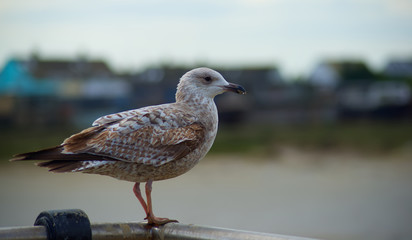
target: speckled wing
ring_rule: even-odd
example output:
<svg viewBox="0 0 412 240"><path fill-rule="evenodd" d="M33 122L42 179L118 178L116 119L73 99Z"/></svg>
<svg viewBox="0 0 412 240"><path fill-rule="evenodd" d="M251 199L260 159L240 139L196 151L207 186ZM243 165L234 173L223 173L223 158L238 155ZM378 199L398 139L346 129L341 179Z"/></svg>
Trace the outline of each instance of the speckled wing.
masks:
<svg viewBox="0 0 412 240"><path fill-rule="evenodd" d="M145 107L143 108L125 111L108 115L100 117L93 122L92 126L99 126L121 120L139 115L143 115L150 112L150 107Z"/></svg>
<svg viewBox="0 0 412 240"><path fill-rule="evenodd" d="M62 153L73 154L86 153L98 156L108 157L119 160L157 166L182 158L197 148L204 141L205 130L204 126L196 121L196 117L187 114L187 111L169 106L159 105L106 116L95 121L94 126L72 136L64 141L63 145L64 149Z"/></svg>

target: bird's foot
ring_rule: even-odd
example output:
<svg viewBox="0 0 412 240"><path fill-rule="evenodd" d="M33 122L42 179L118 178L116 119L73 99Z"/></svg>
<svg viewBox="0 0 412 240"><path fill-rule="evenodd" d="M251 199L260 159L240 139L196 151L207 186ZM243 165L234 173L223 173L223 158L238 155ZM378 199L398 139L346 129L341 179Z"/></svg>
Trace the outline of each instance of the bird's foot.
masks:
<svg viewBox="0 0 412 240"><path fill-rule="evenodd" d="M178 222L177 220L165 218L156 217L156 216L149 215L144 219L148 221L148 225L157 226L161 226L171 222Z"/></svg>

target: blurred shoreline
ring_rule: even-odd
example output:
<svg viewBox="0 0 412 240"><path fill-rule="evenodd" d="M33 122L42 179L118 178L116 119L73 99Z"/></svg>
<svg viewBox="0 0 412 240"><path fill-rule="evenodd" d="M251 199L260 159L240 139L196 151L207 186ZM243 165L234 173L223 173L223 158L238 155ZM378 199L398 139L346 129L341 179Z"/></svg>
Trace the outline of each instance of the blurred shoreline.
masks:
<svg viewBox="0 0 412 240"><path fill-rule="evenodd" d="M357 122L330 124L281 125L260 125L242 124L232 125L222 124L214 144L209 155L214 156L225 156L236 155L266 159L276 158L286 149L292 149L308 153L325 154L346 154L367 157L382 156L412 160L412 125L408 122L374 122ZM29 128L1 128L0 145L0 164L6 161L16 154L59 145L64 139L82 130L71 126L54 126L49 128L45 127Z"/></svg>

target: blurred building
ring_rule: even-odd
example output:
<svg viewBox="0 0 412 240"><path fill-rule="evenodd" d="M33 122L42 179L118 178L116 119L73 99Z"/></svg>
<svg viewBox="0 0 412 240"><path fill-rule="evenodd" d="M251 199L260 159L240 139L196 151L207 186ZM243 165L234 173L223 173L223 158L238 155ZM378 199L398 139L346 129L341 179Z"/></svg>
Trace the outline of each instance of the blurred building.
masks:
<svg viewBox="0 0 412 240"><path fill-rule="evenodd" d="M388 62L383 71L384 75L393 78L405 78L412 79L412 57L411 59L399 60L392 60Z"/></svg>
<svg viewBox="0 0 412 240"><path fill-rule="evenodd" d="M308 81L314 86L322 89L329 90L333 90L338 87L349 82L369 81L375 79L375 76L369 68L364 62L357 60L347 60L343 61L328 61L322 62L316 66L310 75Z"/></svg>
<svg viewBox="0 0 412 240"><path fill-rule="evenodd" d="M32 124L49 124L68 123L88 121L88 116L102 108L111 108L115 110L125 108L130 92L129 83L117 77L103 61L82 59L71 60L45 60L33 57L28 60L12 59L8 61L0 73L0 105L5 106L0 108L0 121L21 125Z"/></svg>
<svg viewBox="0 0 412 240"><path fill-rule="evenodd" d="M246 89L248 94L240 98L229 94L219 97L217 103L224 106L226 101L223 98L234 98L233 105L238 105L239 107L237 116L242 116L242 120L250 123L259 124L269 124L302 123L334 120L334 108L333 101L330 101L330 95L317 95L313 94L313 89L308 84L301 82L292 82L284 78L277 67L271 66L263 67L251 67L221 70L222 74L229 80L243 85Z"/></svg>
<svg viewBox="0 0 412 240"><path fill-rule="evenodd" d="M325 61L316 66L306 81L291 81L283 78L278 68L274 66L264 66L229 68L215 68L229 81L243 85L249 94L240 97L235 94L224 94L216 97L220 120L224 123L232 123L243 122L257 124L331 122L351 118L399 118L412 117L411 87L407 64L402 63L402 73L392 73L398 64L388 64L383 74L379 75L372 72L365 63L358 61ZM88 126L99 116L134 108L171 102L175 100L176 87L180 77L192 67L184 66L161 66L148 68L140 72L119 74L112 71L104 61L81 58L72 60L52 59L42 59L32 56L29 60L13 59L7 62L0 73L0 120L4 126L13 124L26 125L73 124L82 127ZM407 76L400 78L395 76Z"/></svg>
<svg viewBox="0 0 412 240"><path fill-rule="evenodd" d="M407 75L410 70L407 63L393 62L389 63L385 69L383 77L373 73L365 63L357 60L347 60L345 61L326 61L319 64L313 71L309 78L309 82L320 91L332 92L337 104L336 108L339 119L357 118L361 117L374 119L383 118L397 118L411 115L411 90L409 85L405 82L401 80L392 78L394 76Z"/></svg>

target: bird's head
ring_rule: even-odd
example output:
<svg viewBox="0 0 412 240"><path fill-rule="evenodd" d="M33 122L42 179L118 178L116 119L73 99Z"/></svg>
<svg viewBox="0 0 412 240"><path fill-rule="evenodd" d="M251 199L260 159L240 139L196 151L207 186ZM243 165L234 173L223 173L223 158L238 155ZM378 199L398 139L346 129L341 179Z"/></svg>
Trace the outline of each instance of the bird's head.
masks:
<svg viewBox="0 0 412 240"><path fill-rule="evenodd" d="M176 97L177 101L181 100L186 99L192 95L193 93L200 94L205 97L213 98L217 95L221 94L228 91L233 92L240 94L244 94L246 93L245 89L241 86L237 84L227 82L221 74L216 71L209 68L202 67L194 69L184 74L180 80L177 90Z"/></svg>

